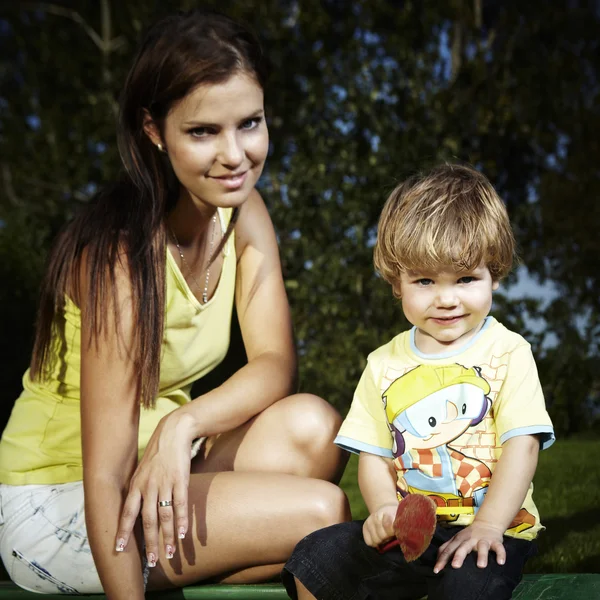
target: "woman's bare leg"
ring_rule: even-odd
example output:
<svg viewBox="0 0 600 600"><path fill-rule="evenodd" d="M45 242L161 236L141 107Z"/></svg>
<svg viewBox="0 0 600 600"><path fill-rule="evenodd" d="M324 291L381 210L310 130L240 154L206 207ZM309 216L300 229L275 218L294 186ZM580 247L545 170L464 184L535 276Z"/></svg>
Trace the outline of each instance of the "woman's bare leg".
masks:
<svg viewBox="0 0 600 600"><path fill-rule="evenodd" d="M174 558L170 561L160 556L158 566L150 571L149 589L162 589L175 586L179 587L207 579L229 574L229 581L257 581L256 574L267 578L276 574L290 555L297 542L311 532L349 518L349 510L346 497L338 487L327 482L284 474L248 472L225 472L217 473L193 474L190 479L190 528L185 540L179 542Z"/></svg>
<svg viewBox="0 0 600 600"><path fill-rule="evenodd" d="M341 424L341 417L332 406L317 396L306 394L296 394L277 402L242 426L231 432L210 438L207 442L204 455L193 462L192 472L254 471L287 473L338 482L346 465L349 454L332 444Z"/></svg>
<svg viewBox="0 0 600 600"><path fill-rule="evenodd" d="M277 577L283 569L285 562L273 565L267 565L256 567L252 567L216 577L211 580L215 583L230 584L249 584L267 582Z"/></svg>
<svg viewBox="0 0 600 600"><path fill-rule="evenodd" d="M298 394L279 401L236 430L208 439L202 454L193 461L189 492L192 528L170 562L160 557L158 567L151 572L150 587L154 589L185 585L207 579L231 583L248 583L269 580L278 574L298 541L315 530L350 519L350 512L346 497L338 487L327 481L338 482L347 461L347 453L332 444L342 419L333 407L320 398L309 394Z"/></svg>

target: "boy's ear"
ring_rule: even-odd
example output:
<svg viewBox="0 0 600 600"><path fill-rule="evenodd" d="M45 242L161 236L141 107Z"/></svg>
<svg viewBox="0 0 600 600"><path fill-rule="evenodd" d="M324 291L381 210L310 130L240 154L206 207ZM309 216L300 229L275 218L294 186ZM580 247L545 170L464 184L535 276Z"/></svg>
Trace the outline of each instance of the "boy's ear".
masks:
<svg viewBox="0 0 600 600"><path fill-rule="evenodd" d="M496 280L494 280L492 284L492 291L496 291L499 287L500 283L500 281Z"/></svg>
<svg viewBox="0 0 600 600"><path fill-rule="evenodd" d="M158 147L164 147L164 143L162 137L158 128L147 109L144 109L143 129L145 133L153 144Z"/></svg>

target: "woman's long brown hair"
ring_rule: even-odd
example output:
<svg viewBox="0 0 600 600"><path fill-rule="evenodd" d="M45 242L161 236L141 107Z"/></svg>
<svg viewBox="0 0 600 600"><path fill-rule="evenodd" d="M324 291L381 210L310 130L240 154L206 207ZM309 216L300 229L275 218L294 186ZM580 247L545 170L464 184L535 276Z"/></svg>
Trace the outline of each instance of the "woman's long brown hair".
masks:
<svg viewBox="0 0 600 600"><path fill-rule="evenodd" d="M155 24L146 35L126 80L121 97L118 130L118 145L125 172L122 179L100 192L60 234L50 254L48 266L42 283L31 369L31 377L40 381L49 377L60 352L60 332L64 315L65 298L74 296L79 287L84 250L87 297L79 300L85 303L91 319L89 339L80 343L100 344L109 307L116 307L115 266L123 259L130 277L134 319L133 358L137 375L137 389L141 403L146 407L154 406L159 386L161 350L164 332L166 239L165 218L179 197L179 185L166 156L155 148L143 131L145 110L161 130L171 108L200 84L222 83L237 72L249 73L264 88L266 77L265 61L259 44L251 32L223 15L212 12L195 10L175 14ZM217 253L222 247L233 228L237 215L236 209ZM119 320L115 308L114 322L118 334Z"/></svg>

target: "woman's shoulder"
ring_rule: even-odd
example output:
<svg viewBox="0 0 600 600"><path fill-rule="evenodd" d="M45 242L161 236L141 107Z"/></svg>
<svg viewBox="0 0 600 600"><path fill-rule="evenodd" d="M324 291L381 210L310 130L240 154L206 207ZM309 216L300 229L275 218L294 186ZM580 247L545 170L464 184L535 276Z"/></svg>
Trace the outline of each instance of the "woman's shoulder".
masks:
<svg viewBox="0 0 600 600"><path fill-rule="evenodd" d="M265 239L265 236L274 236L274 231L271 219L264 201L258 190L254 189L250 192L248 199L239 207L237 215L232 213L231 218L235 219L236 246L236 250L239 256L249 244L254 245L258 242Z"/></svg>

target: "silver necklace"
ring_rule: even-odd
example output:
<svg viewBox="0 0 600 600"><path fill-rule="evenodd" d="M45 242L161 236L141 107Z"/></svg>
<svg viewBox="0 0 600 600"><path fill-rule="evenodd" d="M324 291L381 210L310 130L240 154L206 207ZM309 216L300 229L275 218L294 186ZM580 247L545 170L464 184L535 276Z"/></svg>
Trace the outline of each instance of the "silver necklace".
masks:
<svg viewBox="0 0 600 600"><path fill-rule="evenodd" d="M205 304L208 302L208 288L210 273L210 259L212 258L216 229L216 219L217 215L215 214L212 218L212 231L210 239L209 252L208 254L209 260L206 271L204 287L202 288L196 279L190 266L185 258L175 233L172 228L169 228L182 262L187 268L189 272L189 275L196 287L201 293L202 299L202 303Z"/></svg>

